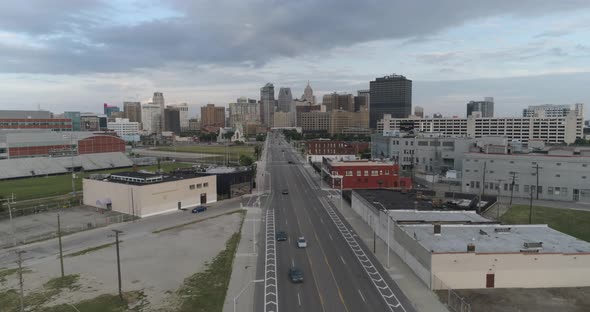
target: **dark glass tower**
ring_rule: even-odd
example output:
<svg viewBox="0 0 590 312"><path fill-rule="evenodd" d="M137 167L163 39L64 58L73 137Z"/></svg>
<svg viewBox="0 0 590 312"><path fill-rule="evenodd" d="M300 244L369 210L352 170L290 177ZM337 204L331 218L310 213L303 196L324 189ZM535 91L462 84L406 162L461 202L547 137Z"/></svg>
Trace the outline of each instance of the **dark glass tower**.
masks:
<svg viewBox="0 0 590 312"><path fill-rule="evenodd" d="M370 82L370 95L369 112L370 116L369 125L371 129L377 129L377 121L382 119L384 114L390 114L395 118L406 118L411 115L412 107L412 81L401 75L395 75L385 76L381 78L377 78Z"/></svg>

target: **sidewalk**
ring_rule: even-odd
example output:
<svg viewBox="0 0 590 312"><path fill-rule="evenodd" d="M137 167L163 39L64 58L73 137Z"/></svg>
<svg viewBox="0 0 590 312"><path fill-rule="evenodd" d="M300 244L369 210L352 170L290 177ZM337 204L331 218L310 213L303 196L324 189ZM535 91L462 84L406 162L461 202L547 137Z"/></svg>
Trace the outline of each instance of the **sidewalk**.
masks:
<svg viewBox="0 0 590 312"><path fill-rule="evenodd" d="M245 288L244 292L240 296L237 302L237 307L236 311L245 312L254 312L254 292L255 288L251 281L256 279L257 256L262 250L252 247L258 242L253 242L253 231L256 237L262 226L261 219L261 209L257 207L245 207L247 211L241 231L241 237L233 263L232 272L223 308L224 312L234 312L233 299ZM254 222L255 228L253 227Z"/></svg>
<svg viewBox="0 0 590 312"><path fill-rule="evenodd" d="M390 268L387 268L387 244L377 236L376 249L376 256L380 262L410 301L417 312L429 312L448 311L445 305L439 301L437 297L411 270L397 255L392 249L390 253ZM373 246L373 234L371 229L362 219L350 206L345 200L341 213L363 241L369 246ZM340 201L339 197L335 196L331 199L336 207L340 207Z"/></svg>

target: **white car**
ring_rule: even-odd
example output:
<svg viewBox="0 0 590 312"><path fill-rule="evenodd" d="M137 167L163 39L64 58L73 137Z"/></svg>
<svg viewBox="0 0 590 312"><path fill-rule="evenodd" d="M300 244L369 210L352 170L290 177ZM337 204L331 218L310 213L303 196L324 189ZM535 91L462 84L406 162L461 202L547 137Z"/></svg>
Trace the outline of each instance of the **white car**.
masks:
<svg viewBox="0 0 590 312"><path fill-rule="evenodd" d="M305 248L307 247L307 243L304 237L299 237L297 240L297 244L298 248Z"/></svg>

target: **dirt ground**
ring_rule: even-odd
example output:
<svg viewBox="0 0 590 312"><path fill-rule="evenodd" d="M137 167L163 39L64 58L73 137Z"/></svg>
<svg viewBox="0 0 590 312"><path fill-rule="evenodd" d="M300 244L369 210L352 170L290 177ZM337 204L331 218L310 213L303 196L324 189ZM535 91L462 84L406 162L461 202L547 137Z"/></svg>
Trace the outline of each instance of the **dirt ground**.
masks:
<svg viewBox="0 0 590 312"><path fill-rule="evenodd" d="M590 311L590 287L573 287L571 288L548 288L526 289L521 288L501 289L456 290L467 302L471 304L471 310L475 312L558 312L586 312Z"/></svg>
<svg viewBox="0 0 590 312"><path fill-rule="evenodd" d="M124 291L141 291L145 294L146 306L142 311L163 311L174 299L174 293L182 284L184 279L202 270L207 262L211 261L218 253L225 249L225 243L239 228L242 218L242 214L233 214L213 218L194 224L158 233L134 237L122 235L121 254L122 287ZM64 258L65 274L80 274L77 290L63 292L47 301L44 306L51 306L64 303L75 303L96 297L101 294L113 294L117 292L117 282L115 246L109 247L77 256ZM49 279L59 276L59 260L57 259L26 267L30 271L24 275L25 294L38 292ZM18 278L13 274L0 284L0 292L10 289L18 289Z"/></svg>

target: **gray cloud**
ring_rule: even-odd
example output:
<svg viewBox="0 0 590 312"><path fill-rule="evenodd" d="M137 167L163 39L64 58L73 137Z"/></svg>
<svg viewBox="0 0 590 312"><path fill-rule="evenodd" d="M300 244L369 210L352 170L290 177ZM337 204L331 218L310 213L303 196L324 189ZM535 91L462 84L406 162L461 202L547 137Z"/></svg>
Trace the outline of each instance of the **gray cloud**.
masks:
<svg viewBox="0 0 590 312"><path fill-rule="evenodd" d="M493 1L433 1L429 3L414 1L373 0L361 3L353 0L299 1L276 0L233 1L229 0L196 2L180 0L164 3L180 14L175 17L153 20L130 25L122 25L99 21L109 5L96 1L78 1L74 0L40 1L24 11L25 4L0 4L0 30L25 33L41 43L42 47L11 46L7 43L0 43L0 72L53 73L66 74L101 72L124 72L136 69L157 67L173 62L199 64L234 64L247 63L261 65L276 57L292 57L380 39L415 39L428 38L442 30L476 19L502 14L532 16L590 7L590 2L585 0L555 1L551 0Z"/></svg>

